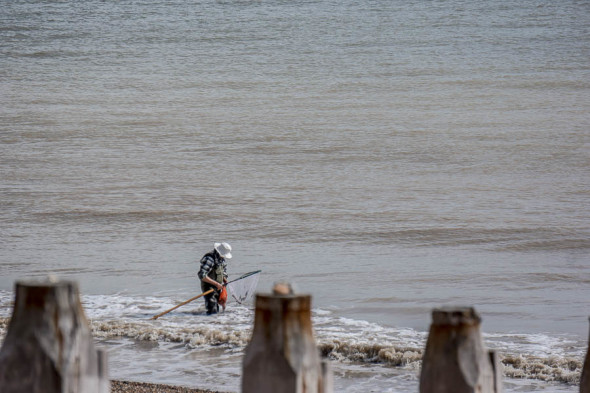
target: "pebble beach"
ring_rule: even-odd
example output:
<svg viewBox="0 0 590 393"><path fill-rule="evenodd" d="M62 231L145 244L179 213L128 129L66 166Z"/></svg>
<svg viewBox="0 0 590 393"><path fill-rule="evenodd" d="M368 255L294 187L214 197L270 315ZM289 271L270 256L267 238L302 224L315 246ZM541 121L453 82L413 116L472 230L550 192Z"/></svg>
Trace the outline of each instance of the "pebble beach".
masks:
<svg viewBox="0 0 590 393"><path fill-rule="evenodd" d="M111 383L111 393L184 393L230 393L226 392L198 389L185 387L160 384L156 384L137 382L123 381L113 380Z"/></svg>

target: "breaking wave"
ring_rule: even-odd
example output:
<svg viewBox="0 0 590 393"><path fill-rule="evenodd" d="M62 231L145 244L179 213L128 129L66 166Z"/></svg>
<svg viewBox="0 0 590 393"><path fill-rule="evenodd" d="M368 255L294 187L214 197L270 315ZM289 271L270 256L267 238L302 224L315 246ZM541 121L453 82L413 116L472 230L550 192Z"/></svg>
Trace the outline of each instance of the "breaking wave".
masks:
<svg viewBox="0 0 590 393"><path fill-rule="evenodd" d="M326 357L332 360L345 362L382 363L390 366L401 367L407 367L419 369L424 350L419 348L405 347L387 346L371 344L362 344L346 342L335 340L334 341L320 342L319 347L322 356Z"/></svg>
<svg viewBox="0 0 590 393"><path fill-rule="evenodd" d="M211 319L195 311L179 313L163 320L152 321L144 314L140 316L108 315L100 308L89 308L89 323L94 337L99 343L115 340L132 340L142 342L174 343L173 350L205 350L216 348L235 354L241 354L245 349L251 336L253 323L253 311L247 307L238 306ZM321 355L337 363L348 364L379 364L388 367L398 367L419 372L427 334L407 329L388 328L364 321L333 317L329 311L314 310L314 331ZM501 357L504 377L534 379L549 382L559 382L578 385L583 367L583 350L579 348L573 352L564 351L563 347L572 345L553 339L531 335L525 337L537 345L533 351L515 345L516 337L498 335L489 339ZM0 317L0 344L8 328L10 317Z"/></svg>
<svg viewBox="0 0 590 393"><path fill-rule="evenodd" d="M563 358L556 356L543 357L516 355L503 355L501 360L504 367L503 374L508 377L515 378L531 378L546 381L554 381L579 384L580 380L583 363L581 360L567 357Z"/></svg>
<svg viewBox="0 0 590 393"><path fill-rule="evenodd" d="M347 362L380 363L395 367L404 367L420 370L424 350L420 348L359 344L345 342L333 341L321 343L319 347L322 355L332 360ZM503 373L504 377L536 379L549 382L549 381L579 384L583 363L580 359L568 357L563 358L555 356L541 357L528 355L500 354L500 359L503 366Z"/></svg>
<svg viewBox="0 0 590 393"><path fill-rule="evenodd" d="M251 334L252 333L240 330L231 330L211 329L203 326L194 328L182 327L177 328L155 327L148 323L142 323L111 321L93 321L90 323L92 331L94 337L99 340L118 338L127 338L142 341L181 343L192 349L205 346L225 346L233 348L242 348L246 346Z"/></svg>
<svg viewBox="0 0 590 393"><path fill-rule="evenodd" d="M228 330L203 326L191 328L185 327L155 327L149 323L109 321L99 322L91 322L93 334L97 339L116 338L178 343L184 344L186 348L193 349L211 346L223 346L230 350L243 351L248 344L251 334L251 329ZM359 342L357 338L331 339L333 332L324 332L320 330L315 333L321 355L335 362L349 363L354 362L368 364L382 364L392 367L402 367L415 370L420 370L424 348L417 346L408 346L401 344L383 344ZM528 354L512 354L500 353L504 376L512 378L525 378L577 384L580 380L583 363L581 358L553 356L536 356Z"/></svg>

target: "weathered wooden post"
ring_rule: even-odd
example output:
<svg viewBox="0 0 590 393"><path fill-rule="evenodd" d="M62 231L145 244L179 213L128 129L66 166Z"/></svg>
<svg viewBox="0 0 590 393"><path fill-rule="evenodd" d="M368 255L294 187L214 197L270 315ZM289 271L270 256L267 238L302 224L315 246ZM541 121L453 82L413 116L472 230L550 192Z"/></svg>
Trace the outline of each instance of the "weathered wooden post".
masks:
<svg viewBox="0 0 590 393"><path fill-rule="evenodd" d="M502 393L502 385L503 367L500 358L498 354L495 350L489 350L488 353L490 364L492 368L493 380L493 392L498 393Z"/></svg>
<svg viewBox="0 0 590 393"><path fill-rule="evenodd" d="M311 295L295 295L289 284L276 284L271 295L256 294L254 327L252 338L246 350L243 362L242 393L332 393L333 389L330 366L326 363L322 364L312 331L311 314Z"/></svg>
<svg viewBox="0 0 590 393"><path fill-rule="evenodd" d="M490 356L484 347L480 331L480 318L473 308L444 308L434 310L432 314L433 319L430 330L423 359L420 381L420 393L501 393L501 386L496 387Z"/></svg>
<svg viewBox="0 0 590 393"><path fill-rule="evenodd" d="M581 376L580 387L580 393L590 393L590 334L589 332L588 348L583 368ZM589 320L590 322L590 317Z"/></svg>
<svg viewBox="0 0 590 393"><path fill-rule="evenodd" d="M110 389L106 366L106 354L96 352L88 323L83 312L76 283L65 281L48 281L46 282L17 282L15 288L15 302L13 312L4 343L0 351L0 390L5 393L108 393Z"/></svg>
<svg viewBox="0 0 590 393"><path fill-rule="evenodd" d="M333 372L330 363L328 359L322 359L321 364L321 388L318 393L331 393L334 391L333 384Z"/></svg>

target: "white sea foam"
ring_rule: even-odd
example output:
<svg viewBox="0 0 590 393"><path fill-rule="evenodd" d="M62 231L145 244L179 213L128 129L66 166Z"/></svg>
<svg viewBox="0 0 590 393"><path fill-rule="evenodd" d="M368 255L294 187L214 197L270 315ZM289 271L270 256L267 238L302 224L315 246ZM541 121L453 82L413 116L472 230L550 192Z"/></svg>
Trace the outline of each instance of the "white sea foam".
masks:
<svg viewBox="0 0 590 393"><path fill-rule="evenodd" d="M205 352L221 350L229 356L241 356L249 341L253 324L253 311L250 307L234 304L225 312L213 317L204 315L201 303L185 306L184 310L178 309L156 320L150 320L151 316L176 304L179 299L154 297L139 297L118 294L109 296L103 295L82 296L84 308L95 338L100 345L106 345L113 350L113 340L130 340L137 343L152 343L157 346L176 345L167 349L173 351ZM393 328L366 321L339 317L327 309L313 310L314 331L321 353L344 368L365 364L375 366L400 368L411 374L419 370L427 333L405 328ZM578 383L582 366L581 355L584 351L580 344L566 336L553 336L541 334L484 334L484 341L499 352L505 376L513 378L531 378L544 381ZM5 335L8 325L12 299L8 292L0 292L0 338Z"/></svg>
<svg viewBox="0 0 590 393"><path fill-rule="evenodd" d="M250 337L253 321L253 313L251 308L233 304L227 311L213 318L204 315L200 304L188 306L185 311L177 310L156 321L147 320L152 314L175 304L175 300L168 298L139 298L127 296L84 296L89 315L93 316L92 325L95 336L100 339L120 337L146 341L182 343L187 349L198 350L222 347L234 353L243 351ZM362 320L339 317L328 309L313 310L312 316L315 335L323 355L337 362L375 364L419 370L427 333L407 328L393 328ZM565 336L554 336L542 334L483 334L488 346L499 351L507 376L519 378L535 378L547 381L578 382L582 365L580 355L584 350L580 343Z"/></svg>

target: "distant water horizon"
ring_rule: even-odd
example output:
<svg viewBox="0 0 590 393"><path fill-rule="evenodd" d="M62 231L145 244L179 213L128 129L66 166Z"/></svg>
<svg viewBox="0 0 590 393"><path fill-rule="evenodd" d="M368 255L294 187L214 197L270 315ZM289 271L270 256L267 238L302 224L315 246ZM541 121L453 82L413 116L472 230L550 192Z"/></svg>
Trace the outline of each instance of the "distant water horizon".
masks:
<svg viewBox="0 0 590 393"><path fill-rule="evenodd" d="M504 356L506 391L576 392L588 338L590 307L590 171L590 46L588 1L362 1L305 1L301 2L140 0L132 2L87 1L73 4L31 0L7 2L0 13L0 337L10 316L14 281L52 276L78 281L98 344L109 351L112 374L118 378L182 384L231 391L239 387L240 361L248 336L253 310L236 304L214 322L202 321L200 302L153 325L145 317L194 296L200 290L196 275L198 260L219 240L234 246L231 276L262 268L259 291L268 292L275 281L286 280L313 296L314 324L319 341L334 363L338 392L416 392L420 361L433 307L470 304L481 314L484 341ZM376 347L396 356L370 358ZM350 352L334 349L334 338L346 344ZM212 370L222 370L224 383L210 377ZM525 366L540 364L537 374Z"/></svg>

